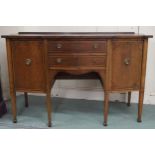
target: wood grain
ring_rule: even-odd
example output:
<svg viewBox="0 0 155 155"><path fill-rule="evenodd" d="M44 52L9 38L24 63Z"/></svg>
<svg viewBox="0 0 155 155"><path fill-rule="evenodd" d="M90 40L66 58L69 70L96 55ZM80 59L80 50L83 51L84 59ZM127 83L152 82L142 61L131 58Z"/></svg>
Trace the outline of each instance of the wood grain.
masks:
<svg viewBox="0 0 155 155"><path fill-rule="evenodd" d="M152 35L141 35L130 32L106 33L74 33L66 32L68 33L52 32L20 32L19 34L13 35L4 35L1 37L6 38L7 52L8 65L10 88L10 94L12 101L13 122L17 122L16 115L16 91L24 92L25 96L25 105L28 106L28 98L27 93L32 92L39 93L41 92L46 94L46 102L48 121L48 126L52 127L52 115L51 90L56 79L84 78L88 79L95 78L100 79L104 92L104 106L103 104L104 125L107 126L108 122L109 101L110 93L117 92L128 92L128 105L130 105L132 91L139 91L138 118L138 122L141 122L145 84L146 67L148 38L152 37Z"/></svg>
<svg viewBox="0 0 155 155"><path fill-rule="evenodd" d="M43 54L43 42L39 40L27 41L21 41L15 40L17 41L11 41L12 47L13 61L15 76L15 81L16 89L18 90L22 89L29 90L30 88L33 90L45 90L45 78L44 73L45 75L44 67ZM31 64L27 65L26 62L28 59L31 60Z"/></svg>
<svg viewBox="0 0 155 155"><path fill-rule="evenodd" d="M142 116L143 104L144 96L145 82L146 72L147 56L148 43L148 39L146 39L144 40L143 49L142 62L141 73L140 86L139 93L139 97L138 112L138 117L137 121L140 122L142 122Z"/></svg>
<svg viewBox="0 0 155 155"><path fill-rule="evenodd" d="M112 89L114 90L118 90L126 88L139 89L140 87L141 66L142 58L143 42L141 41L133 41L127 40L125 41L113 41L112 44L112 56L111 60L112 64Z"/></svg>

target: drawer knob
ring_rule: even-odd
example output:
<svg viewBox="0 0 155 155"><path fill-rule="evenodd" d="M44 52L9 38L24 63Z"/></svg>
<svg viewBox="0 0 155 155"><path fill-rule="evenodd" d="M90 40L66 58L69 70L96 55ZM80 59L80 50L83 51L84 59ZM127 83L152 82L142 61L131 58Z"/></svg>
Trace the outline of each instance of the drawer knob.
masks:
<svg viewBox="0 0 155 155"><path fill-rule="evenodd" d="M130 59L129 58L125 58L124 61L124 62L125 65L129 65L130 63Z"/></svg>
<svg viewBox="0 0 155 155"><path fill-rule="evenodd" d="M94 44L93 48L94 46L94 49L96 49L98 48L98 44Z"/></svg>
<svg viewBox="0 0 155 155"><path fill-rule="evenodd" d="M26 59L25 62L26 65L29 66L31 65L32 61L31 59Z"/></svg>
<svg viewBox="0 0 155 155"><path fill-rule="evenodd" d="M57 58L56 62L60 64L62 61L62 59L61 58Z"/></svg>
<svg viewBox="0 0 155 155"><path fill-rule="evenodd" d="M62 46L62 44L57 44L57 48L60 49Z"/></svg>

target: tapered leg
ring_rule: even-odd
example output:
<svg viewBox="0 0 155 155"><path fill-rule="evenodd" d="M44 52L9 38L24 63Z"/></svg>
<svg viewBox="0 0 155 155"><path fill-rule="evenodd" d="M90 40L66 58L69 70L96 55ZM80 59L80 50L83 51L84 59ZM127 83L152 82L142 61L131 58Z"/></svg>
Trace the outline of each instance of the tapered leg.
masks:
<svg viewBox="0 0 155 155"><path fill-rule="evenodd" d="M47 92L46 101L47 106L48 118L48 127L51 127L52 126L51 119L52 121L51 116L52 107L51 104L51 95L50 91Z"/></svg>
<svg viewBox="0 0 155 155"><path fill-rule="evenodd" d="M26 92L24 92L25 102L25 107L28 107L28 93Z"/></svg>
<svg viewBox="0 0 155 155"><path fill-rule="evenodd" d="M10 94L11 96L12 109L13 119L13 123L17 123L17 118L16 117L17 113L16 108L16 93L13 91L12 90Z"/></svg>
<svg viewBox="0 0 155 155"><path fill-rule="evenodd" d="M109 93L105 92L104 97L104 124L102 125L107 126L108 124L107 125L108 118L109 104Z"/></svg>
<svg viewBox="0 0 155 155"><path fill-rule="evenodd" d="M130 106L131 104L131 92L128 92L128 101L127 106Z"/></svg>
<svg viewBox="0 0 155 155"><path fill-rule="evenodd" d="M142 122L142 115L143 103L144 95L144 91L139 91L139 97L138 110L138 116L137 120L138 122Z"/></svg>
<svg viewBox="0 0 155 155"><path fill-rule="evenodd" d="M53 86L55 81L55 77L57 73L58 72L54 72L54 70L50 76L50 79L48 76L50 75L46 76L48 77L47 80L47 84L46 89L47 87L46 91L47 89L46 101L48 116L48 127L51 127L52 125L52 109L51 94L51 90Z"/></svg>

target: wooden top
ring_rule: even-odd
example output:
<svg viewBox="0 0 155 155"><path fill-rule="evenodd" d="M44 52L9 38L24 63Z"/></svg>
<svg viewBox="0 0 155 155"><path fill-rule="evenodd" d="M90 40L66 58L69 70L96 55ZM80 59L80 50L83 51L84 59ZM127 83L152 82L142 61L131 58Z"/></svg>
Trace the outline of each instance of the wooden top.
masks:
<svg viewBox="0 0 155 155"><path fill-rule="evenodd" d="M137 33L131 32L18 32L17 34L7 35L3 35L0 37L5 38L56 38L54 39L63 38L94 38L98 38L102 39L107 38L153 38L153 35L135 34Z"/></svg>

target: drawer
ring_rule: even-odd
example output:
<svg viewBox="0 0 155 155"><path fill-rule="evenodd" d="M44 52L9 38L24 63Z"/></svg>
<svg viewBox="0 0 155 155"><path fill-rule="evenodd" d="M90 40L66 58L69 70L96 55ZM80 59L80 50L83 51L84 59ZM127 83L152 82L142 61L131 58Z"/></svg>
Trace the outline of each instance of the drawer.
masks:
<svg viewBox="0 0 155 155"><path fill-rule="evenodd" d="M48 61L49 67L79 67L77 66L86 67L105 67L106 61L106 56L91 56L83 55L77 56L63 55L59 56L61 55L51 55L50 57L49 55Z"/></svg>
<svg viewBox="0 0 155 155"><path fill-rule="evenodd" d="M69 52L80 52L84 51L91 52L97 51L95 52L106 52L106 41L48 41L48 46L47 44L48 48L47 46L48 50L48 52L66 52L64 51Z"/></svg>

